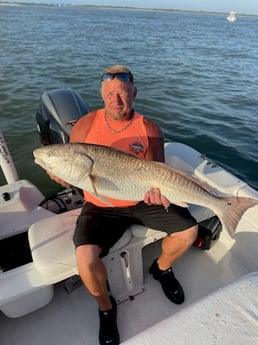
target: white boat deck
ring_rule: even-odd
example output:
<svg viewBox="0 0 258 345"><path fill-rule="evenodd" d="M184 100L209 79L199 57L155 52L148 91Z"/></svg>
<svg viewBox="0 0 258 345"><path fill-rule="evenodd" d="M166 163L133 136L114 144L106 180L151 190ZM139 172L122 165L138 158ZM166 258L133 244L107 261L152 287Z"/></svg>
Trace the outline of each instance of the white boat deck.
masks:
<svg viewBox="0 0 258 345"><path fill-rule="evenodd" d="M176 275L184 287L186 298L185 303L179 306L172 303L164 296L159 283L153 279L148 272L148 268L159 251L160 241L143 248L145 291L134 298L118 305L118 325L122 343L155 324L170 317L215 290L228 284L249 272L247 268L241 265L234 255L234 251L228 250L234 241L228 238L228 234L222 233L221 237L209 251L203 251L195 247L191 248L189 252L175 264L174 269ZM58 344L67 345L98 345L98 320L97 307L95 302L82 285L69 294L65 291L63 281L55 286L55 292L53 300L46 306L39 310L19 318L9 318L0 312L0 345L54 345ZM239 344L236 339L234 345ZM249 345L245 343L240 345Z"/></svg>

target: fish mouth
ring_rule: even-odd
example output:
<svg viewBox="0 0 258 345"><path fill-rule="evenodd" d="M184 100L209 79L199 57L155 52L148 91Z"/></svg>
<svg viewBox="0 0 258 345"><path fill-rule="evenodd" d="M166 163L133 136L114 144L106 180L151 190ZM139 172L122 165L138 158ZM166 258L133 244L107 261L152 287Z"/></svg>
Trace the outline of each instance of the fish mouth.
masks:
<svg viewBox="0 0 258 345"><path fill-rule="evenodd" d="M35 156L34 162L38 165L39 165L43 168L46 169L46 166L43 161L39 158Z"/></svg>
<svg viewBox="0 0 258 345"><path fill-rule="evenodd" d="M35 163L43 167L45 167L45 166L44 159L43 161L40 157L41 155L39 151L37 150L39 149L35 149L33 152L34 160Z"/></svg>

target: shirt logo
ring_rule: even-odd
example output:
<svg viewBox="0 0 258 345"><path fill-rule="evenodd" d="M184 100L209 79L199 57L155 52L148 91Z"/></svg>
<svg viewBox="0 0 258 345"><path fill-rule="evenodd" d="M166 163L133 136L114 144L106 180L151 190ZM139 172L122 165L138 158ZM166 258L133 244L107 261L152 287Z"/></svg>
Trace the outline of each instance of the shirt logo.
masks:
<svg viewBox="0 0 258 345"><path fill-rule="evenodd" d="M144 152L144 146L139 142L134 142L136 143L129 144L129 151L135 155L139 155L139 154Z"/></svg>

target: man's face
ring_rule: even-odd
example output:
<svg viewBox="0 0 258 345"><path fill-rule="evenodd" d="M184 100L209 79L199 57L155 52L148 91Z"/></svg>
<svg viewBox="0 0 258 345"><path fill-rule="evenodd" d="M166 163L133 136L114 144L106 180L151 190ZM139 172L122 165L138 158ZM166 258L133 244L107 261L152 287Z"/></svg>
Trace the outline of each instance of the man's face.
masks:
<svg viewBox="0 0 258 345"><path fill-rule="evenodd" d="M103 81L102 84L101 93L105 106L107 114L115 120L123 120L126 116L130 114L132 108L133 102L136 96L137 90L131 82L123 82L116 78L115 78L110 81Z"/></svg>

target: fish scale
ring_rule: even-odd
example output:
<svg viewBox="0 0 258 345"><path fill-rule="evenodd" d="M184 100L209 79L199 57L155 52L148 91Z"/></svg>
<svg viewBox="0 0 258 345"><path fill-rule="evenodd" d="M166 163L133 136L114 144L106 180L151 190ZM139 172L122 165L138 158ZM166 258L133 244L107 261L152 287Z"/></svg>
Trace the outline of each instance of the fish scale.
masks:
<svg viewBox="0 0 258 345"><path fill-rule="evenodd" d="M204 188L200 182L183 172L175 169L164 163L144 160L129 154L113 148L99 145L82 143L69 143L45 146L34 150L35 162L40 165L45 169L70 184L87 191L103 201L106 200L107 206L111 206L107 198L132 201L140 201L144 199L144 195L152 188L159 188L162 195L164 196L172 203L185 207L190 203L211 209L219 218L224 228L233 236L235 232L237 225L245 211L249 208L258 204L258 200L241 197L217 197Z"/></svg>

